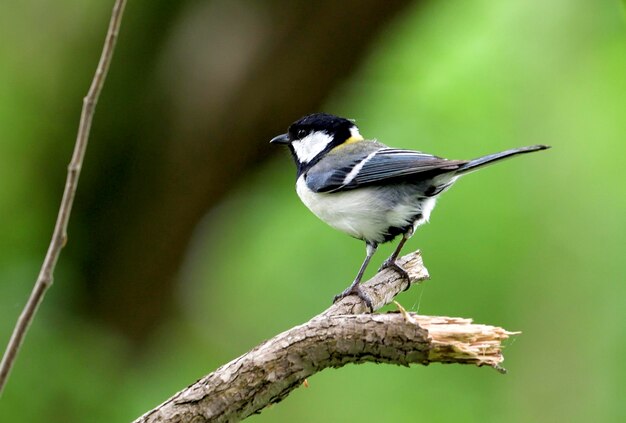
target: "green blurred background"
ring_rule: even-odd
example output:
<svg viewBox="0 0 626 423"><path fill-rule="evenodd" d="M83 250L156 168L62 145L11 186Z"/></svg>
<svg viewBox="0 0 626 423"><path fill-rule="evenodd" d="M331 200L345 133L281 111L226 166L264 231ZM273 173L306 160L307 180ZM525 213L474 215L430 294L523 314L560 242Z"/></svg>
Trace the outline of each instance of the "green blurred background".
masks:
<svg viewBox="0 0 626 423"><path fill-rule="evenodd" d="M459 316L524 332L506 343L506 377L486 368L437 365L407 368L368 364L321 372L281 403L249 419L256 422L383 421L613 422L626 420L626 312L626 206L624 160L626 153L626 37L623 3L616 0L412 1L319 3L275 1L129 1L117 51L98 111L69 230L69 243L58 264L55 281L31 329L0 402L0 421L103 422L132 420L183 387L264 340L319 313L351 281L364 255L363 244L321 224L300 202L294 191L294 169L288 154L266 143L304 113L325 111L356 119L364 135L398 147L417 149L452 158L466 159L512 147L543 143L554 149L512 160L466 178L442 197L430 221L409 243L405 251L421 248L432 280L397 297L406 308L424 314ZM112 2L30 1L0 4L0 341L4 347L36 277L52 230L81 106L99 54ZM393 248L388 244L374 258L379 263Z"/></svg>

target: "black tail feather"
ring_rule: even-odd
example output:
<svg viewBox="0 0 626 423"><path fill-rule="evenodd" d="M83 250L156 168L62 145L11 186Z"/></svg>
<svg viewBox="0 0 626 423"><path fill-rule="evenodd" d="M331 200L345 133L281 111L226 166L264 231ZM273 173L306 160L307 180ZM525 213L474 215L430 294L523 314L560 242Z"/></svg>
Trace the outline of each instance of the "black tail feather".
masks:
<svg viewBox="0 0 626 423"><path fill-rule="evenodd" d="M456 172L456 174L462 174L476 170L482 167L493 163L519 154L523 154L543 150L550 148L550 146L544 145L533 145L535 146L530 146L512 149L501 152L488 155L472 160L459 168Z"/></svg>

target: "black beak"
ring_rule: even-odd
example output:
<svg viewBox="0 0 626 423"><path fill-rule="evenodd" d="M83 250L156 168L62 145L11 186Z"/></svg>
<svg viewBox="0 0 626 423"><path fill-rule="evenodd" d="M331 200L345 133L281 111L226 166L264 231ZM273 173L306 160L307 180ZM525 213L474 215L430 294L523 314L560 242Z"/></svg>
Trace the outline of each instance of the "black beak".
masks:
<svg viewBox="0 0 626 423"><path fill-rule="evenodd" d="M270 143L275 144L288 144L291 142L288 134L282 134L273 138L270 142Z"/></svg>

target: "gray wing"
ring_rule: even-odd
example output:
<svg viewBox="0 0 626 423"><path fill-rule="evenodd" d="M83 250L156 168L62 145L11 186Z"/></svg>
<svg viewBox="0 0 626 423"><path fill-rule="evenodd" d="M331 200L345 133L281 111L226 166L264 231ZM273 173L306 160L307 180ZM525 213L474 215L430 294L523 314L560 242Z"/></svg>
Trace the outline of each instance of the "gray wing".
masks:
<svg viewBox="0 0 626 423"><path fill-rule="evenodd" d="M421 175L426 180L439 174L456 170L467 161L449 160L417 151L387 148L380 148L373 151L363 152L357 155L344 155L341 160L330 158L327 163L321 163L318 169L312 168L307 175L307 186L315 192L335 192L353 189L358 187L393 181L417 181Z"/></svg>

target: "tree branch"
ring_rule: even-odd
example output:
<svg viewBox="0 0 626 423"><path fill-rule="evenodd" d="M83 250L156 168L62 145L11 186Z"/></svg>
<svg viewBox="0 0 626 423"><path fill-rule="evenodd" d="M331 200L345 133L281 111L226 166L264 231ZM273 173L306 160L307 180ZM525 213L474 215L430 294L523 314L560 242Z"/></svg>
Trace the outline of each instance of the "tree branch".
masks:
<svg viewBox="0 0 626 423"><path fill-rule="evenodd" d="M497 327L473 324L470 319L422 316L407 312L398 304L400 312L381 314L366 314L367 306L355 295L343 299L306 323L288 330L263 343L181 391L159 406L140 417L134 423L179 422L188 421L235 422L260 411L269 404L278 402L303 383L306 378L326 368L333 367L337 368L349 363L373 362L403 365L416 364L426 365L434 362L482 365L488 365L502 371L501 342L514 333ZM407 282L394 271L386 268L361 286L371 299L375 310L391 302L396 295L407 287ZM413 285L429 278L418 251L403 257L399 262L409 273Z"/></svg>
<svg viewBox="0 0 626 423"><path fill-rule="evenodd" d="M38 277L30 296L17 322L0 364L0 394L1 394L26 333L47 290L52 285L54 270L61 251L67 241L67 228L87 145L95 108L105 80L117 39L126 0L116 0L113 9L106 38L98 65L88 93L84 99L77 136L71 161L68 167L68 172L65 187L52 237Z"/></svg>

